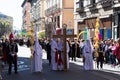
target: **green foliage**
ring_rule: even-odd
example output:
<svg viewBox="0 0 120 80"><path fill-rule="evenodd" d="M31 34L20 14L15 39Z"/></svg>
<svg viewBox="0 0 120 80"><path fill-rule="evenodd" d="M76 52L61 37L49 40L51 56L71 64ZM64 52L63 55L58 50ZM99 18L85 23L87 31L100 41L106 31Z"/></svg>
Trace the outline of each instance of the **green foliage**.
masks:
<svg viewBox="0 0 120 80"><path fill-rule="evenodd" d="M44 38L45 36L45 32L39 32L38 37L39 38Z"/></svg>
<svg viewBox="0 0 120 80"><path fill-rule="evenodd" d="M17 35L18 38L21 38L22 37L22 33L20 31Z"/></svg>
<svg viewBox="0 0 120 80"><path fill-rule="evenodd" d="M12 24L9 20L5 19L1 19L0 17L0 36L4 35L5 33L9 34L7 33L11 32L11 28Z"/></svg>
<svg viewBox="0 0 120 80"><path fill-rule="evenodd" d="M6 28L6 26L10 26L11 24L9 21L4 19L0 19L0 24L4 25Z"/></svg>

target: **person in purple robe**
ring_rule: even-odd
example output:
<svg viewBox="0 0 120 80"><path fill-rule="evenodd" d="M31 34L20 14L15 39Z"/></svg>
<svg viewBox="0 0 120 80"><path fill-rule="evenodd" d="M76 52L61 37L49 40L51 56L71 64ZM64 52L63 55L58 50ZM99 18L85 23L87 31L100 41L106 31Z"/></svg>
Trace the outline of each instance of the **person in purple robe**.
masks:
<svg viewBox="0 0 120 80"><path fill-rule="evenodd" d="M83 62L84 66L83 64L85 70L93 70L93 47L90 40L86 40L86 44L84 46L83 51L84 63Z"/></svg>
<svg viewBox="0 0 120 80"><path fill-rule="evenodd" d="M40 45L38 40L37 33L35 33L35 41L34 48L34 52L33 56L34 54L33 61L33 67L32 72L42 72L43 67L42 66L42 49L41 45Z"/></svg>
<svg viewBox="0 0 120 80"><path fill-rule="evenodd" d="M57 43L55 39L52 39L50 45L51 43L51 64L52 70L58 70L57 61L57 56L56 56L58 49Z"/></svg>

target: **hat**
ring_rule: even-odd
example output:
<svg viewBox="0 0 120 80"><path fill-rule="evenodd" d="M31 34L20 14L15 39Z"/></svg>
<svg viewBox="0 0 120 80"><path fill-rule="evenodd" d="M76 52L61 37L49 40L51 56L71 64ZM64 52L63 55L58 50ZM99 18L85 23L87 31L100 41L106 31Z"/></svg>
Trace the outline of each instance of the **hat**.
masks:
<svg viewBox="0 0 120 80"><path fill-rule="evenodd" d="M9 37L10 40L14 39L14 36L12 32Z"/></svg>

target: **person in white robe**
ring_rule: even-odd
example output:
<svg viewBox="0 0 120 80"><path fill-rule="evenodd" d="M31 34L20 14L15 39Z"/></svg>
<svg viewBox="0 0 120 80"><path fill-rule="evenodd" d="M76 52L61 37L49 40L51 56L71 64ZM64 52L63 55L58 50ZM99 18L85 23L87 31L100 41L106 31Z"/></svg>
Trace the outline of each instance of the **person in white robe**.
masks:
<svg viewBox="0 0 120 80"><path fill-rule="evenodd" d="M34 48L33 61L33 68L32 72L42 72L43 67L42 66L42 49L41 45L40 45L38 40L37 33L35 33L35 43Z"/></svg>
<svg viewBox="0 0 120 80"><path fill-rule="evenodd" d="M83 62L84 66L83 64L85 70L93 70L93 47L90 40L86 40L86 44L84 46L83 51L84 63Z"/></svg>
<svg viewBox="0 0 120 80"><path fill-rule="evenodd" d="M70 49L69 44L67 40L66 46L67 52L66 50L67 54L67 69L69 69L69 54L68 56Z"/></svg>
<svg viewBox="0 0 120 80"><path fill-rule="evenodd" d="M51 62L52 70L58 70L57 64L55 56L56 52L58 49L57 43L55 39L52 39L50 45L51 43Z"/></svg>

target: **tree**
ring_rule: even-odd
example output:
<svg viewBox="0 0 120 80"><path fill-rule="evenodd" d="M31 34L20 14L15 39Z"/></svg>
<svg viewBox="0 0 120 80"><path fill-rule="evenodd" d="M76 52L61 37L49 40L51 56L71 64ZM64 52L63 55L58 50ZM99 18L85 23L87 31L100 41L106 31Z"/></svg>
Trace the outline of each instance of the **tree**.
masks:
<svg viewBox="0 0 120 80"><path fill-rule="evenodd" d="M5 34L6 33L7 35L10 31L10 28L12 25L9 20L5 19L0 19L0 33L1 31L0 36L1 36Z"/></svg>
<svg viewBox="0 0 120 80"><path fill-rule="evenodd" d="M41 38L45 38L45 32L39 32L38 37Z"/></svg>

